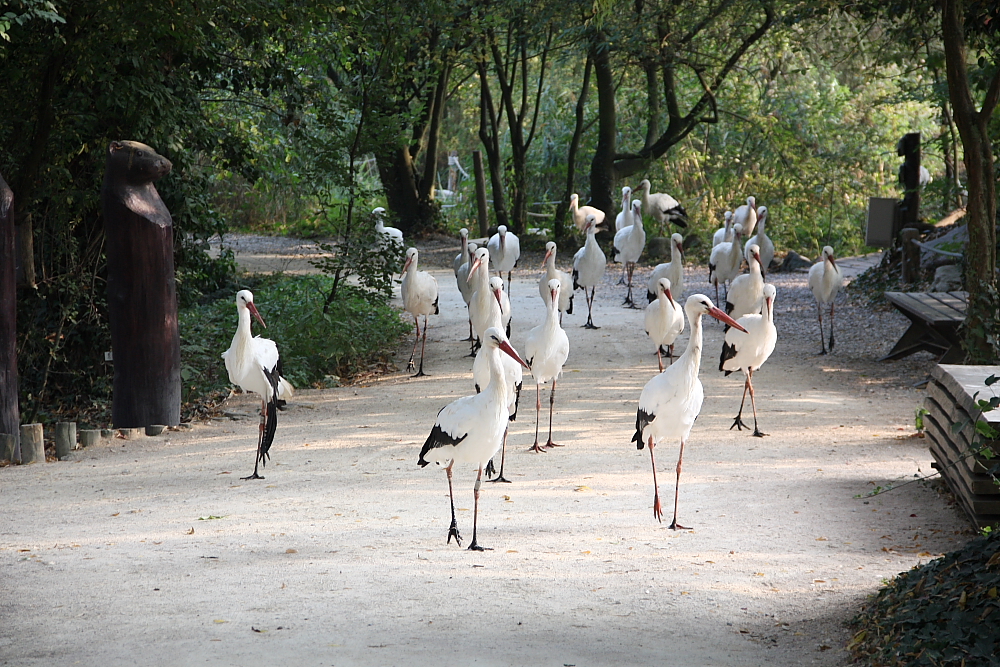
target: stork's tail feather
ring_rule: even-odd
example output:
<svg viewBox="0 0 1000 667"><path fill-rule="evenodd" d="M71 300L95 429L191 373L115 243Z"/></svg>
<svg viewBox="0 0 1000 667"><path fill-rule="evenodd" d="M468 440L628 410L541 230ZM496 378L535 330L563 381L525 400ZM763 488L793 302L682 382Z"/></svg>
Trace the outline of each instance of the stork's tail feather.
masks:
<svg viewBox="0 0 1000 667"><path fill-rule="evenodd" d="M282 401L292 398L294 394L294 387L288 380L283 377L279 377L277 385L277 389L276 393L278 398Z"/></svg>
<svg viewBox="0 0 1000 667"><path fill-rule="evenodd" d="M569 304L568 309L565 311L567 315L568 314L572 315L573 313L573 296L571 293L569 300Z"/></svg>
<svg viewBox="0 0 1000 667"><path fill-rule="evenodd" d="M727 376L733 371L724 369L725 362L737 355L737 351L734 345L724 341L720 358L719 370L725 372L726 376Z"/></svg>
<svg viewBox="0 0 1000 667"><path fill-rule="evenodd" d="M647 299L648 303L652 303L653 301L657 299L657 296L651 292L647 290Z"/></svg>
<svg viewBox="0 0 1000 667"><path fill-rule="evenodd" d="M515 387L515 399L514 410L510 414L509 421L515 421L519 404L519 400L522 388L523 383L518 383Z"/></svg>
<svg viewBox="0 0 1000 667"><path fill-rule="evenodd" d="M637 450L644 450L645 444L643 437L643 431L645 427L655 419L655 415L647 413L641 408L637 409L636 424L636 431L631 441L636 443Z"/></svg>
<svg viewBox="0 0 1000 667"><path fill-rule="evenodd" d="M579 272L575 267L572 273L573 285L573 290L582 289L578 282Z"/></svg>
<svg viewBox="0 0 1000 667"><path fill-rule="evenodd" d="M439 296L437 296L434 301L432 305L434 306L434 313L435 315L439 314Z"/></svg>

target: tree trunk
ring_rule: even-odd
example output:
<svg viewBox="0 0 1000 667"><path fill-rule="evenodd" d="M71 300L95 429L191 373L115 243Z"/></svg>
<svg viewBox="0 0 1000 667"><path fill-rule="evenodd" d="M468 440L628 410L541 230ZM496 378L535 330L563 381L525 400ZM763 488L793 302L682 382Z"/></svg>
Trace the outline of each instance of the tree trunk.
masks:
<svg viewBox="0 0 1000 667"><path fill-rule="evenodd" d="M4 179L0 175L0 434L8 434L13 436L15 440L14 460L19 459L19 421L18 382L16 347L16 289L14 265L15 264L13 210L13 194Z"/></svg>
<svg viewBox="0 0 1000 667"><path fill-rule="evenodd" d="M593 60L598 96L599 115L598 126L598 140L591 166L590 182L591 188L591 205L605 212L610 220L615 220L616 208L612 193L616 177L615 168L617 129L614 76L612 70L610 58L610 46L603 33L598 32L591 45L591 56Z"/></svg>
<svg viewBox="0 0 1000 667"><path fill-rule="evenodd" d="M581 91L576 105L574 133L571 138L568 150L567 161L566 190L556 210L553 229L555 238L560 241L566 238L565 219L569 209L569 200L574 191L576 160L585 126L585 108L590 86L590 81L593 61L589 51L586 60Z"/></svg>
<svg viewBox="0 0 1000 667"><path fill-rule="evenodd" d="M969 294L966 324L966 349L974 363L995 362L995 351L987 337L987 332L995 328L998 315L996 297L996 192L992 148L988 131L989 120L1000 96L1000 71L994 74L981 109L977 110L970 88L966 63L967 54L964 33L964 8L961 0L942 0L942 22L949 93L953 114L963 145L968 187L967 221L969 238L966 249L966 283Z"/></svg>
<svg viewBox="0 0 1000 667"><path fill-rule="evenodd" d="M434 93L426 144L425 169L420 184L418 195L421 200L432 201L435 186L437 161L441 123L444 115L445 101L451 70L450 64L446 63L441 66L441 70Z"/></svg>
<svg viewBox="0 0 1000 667"><path fill-rule="evenodd" d="M493 207L497 225L508 226L509 221L506 205L505 190L503 178L503 167L501 159L499 144L499 128L500 118L493 101L489 85L488 73L484 54L477 63L481 86L480 119L479 136L486 152L493 198Z"/></svg>

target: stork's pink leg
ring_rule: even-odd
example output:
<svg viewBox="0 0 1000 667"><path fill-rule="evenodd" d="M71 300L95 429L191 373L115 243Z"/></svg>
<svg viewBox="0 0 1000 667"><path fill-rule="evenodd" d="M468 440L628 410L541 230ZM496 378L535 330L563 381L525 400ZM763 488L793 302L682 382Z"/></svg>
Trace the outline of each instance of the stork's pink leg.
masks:
<svg viewBox="0 0 1000 667"><path fill-rule="evenodd" d="M419 324L419 319L418 315L414 315L416 334L413 347L411 350L411 355L408 362L407 366L407 370L411 370L415 367L413 361L417 344L419 342L421 334Z"/></svg>
<svg viewBox="0 0 1000 667"><path fill-rule="evenodd" d="M759 430L757 422L757 418L755 404L755 398L754 389L752 385L752 377L753 371L748 369L749 374L747 380L753 410L755 426L753 436L758 437L762 437L768 435Z"/></svg>
<svg viewBox="0 0 1000 667"><path fill-rule="evenodd" d="M653 509L655 518L662 523L662 508L658 493L658 484L656 475L656 471L654 451L654 440L652 436L649 436L648 441L648 447L650 452L652 469L654 484L654 500Z"/></svg>
<svg viewBox="0 0 1000 667"><path fill-rule="evenodd" d="M255 468L253 474L249 476L241 478L243 480L260 479L265 479L258 474L258 467L262 459L262 451L264 436L266 425L267 405L266 400L262 400L261 419L259 425L259 432L255 463Z"/></svg>
<svg viewBox="0 0 1000 667"><path fill-rule="evenodd" d="M681 529L685 530L690 529L677 523L677 509L679 493L679 479L682 468L682 461L684 445L686 444L681 440L679 456L676 468L675 497L675 501L673 519L669 527L671 529L677 530Z"/></svg>
<svg viewBox="0 0 1000 667"><path fill-rule="evenodd" d="M549 425L548 438L545 447L551 448L552 447L561 447L564 445L558 445L552 441L552 424L554 405L554 394L557 380L553 379L550 395Z"/></svg>
<svg viewBox="0 0 1000 667"><path fill-rule="evenodd" d="M448 481L452 520L449 530L447 543L450 544L451 538L454 537L458 546L461 546L461 537L458 530L455 512L453 495L452 472L454 461L451 461L445 469Z"/></svg>
<svg viewBox="0 0 1000 667"><path fill-rule="evenodd" d="M736 428L741 431L748 427L741 419L742 410L744 406L746 397L750 384L749 375L745 375L744 390L738 415L735 417L734 422L729 429Z"/></svg>
<svg viewBox="0 0 1000 667"><path fill-rule="evenodd" d="M487 549L477 544L477 531L478 509L483 468L481 464L478 470L477 479L474 488L474 529L472 541L468 548L469 550L482 551Z"/></svg>
<svg viewBox="0 0 1000 667"><path fill-rule="evenodd" d="M662 360L661 353L659 344L656 348L656 353L658 362L659 372L664 372L664 366Z"/></svg>
<svg viewBox="0 0 1000 667"><path fill-rule="evenodd" d="M428 316L425 315L422 344L421 347L421 354L419 368L418 372L413 377L418 377L427 375L423 371L423 364L428 326ZM410 367L412 367L412 359L411 361ZM414 349L416 345L416 341L415 340Z"/></svg>
<svg viewBox="0 0 1000 667"><path fill-rule="evenodd" d="M546 450L539 446L538 441L538 436L540 416L540 384L536 383L536 424L534 444L528 451L533 451L537 453L544 453Z"/></svg>
<svg viewBox="0 0 1000 667"><path fill-rule="evenodd" d="M505 463L505 455L506 443L509 431L509 428L504 431L501 450L501 467L498 476L493 479L486 480L491 482L510 483L510 481L504 478L503 474ZM487 467L487 475L489 475L492 469L492 458Z"/></svg>

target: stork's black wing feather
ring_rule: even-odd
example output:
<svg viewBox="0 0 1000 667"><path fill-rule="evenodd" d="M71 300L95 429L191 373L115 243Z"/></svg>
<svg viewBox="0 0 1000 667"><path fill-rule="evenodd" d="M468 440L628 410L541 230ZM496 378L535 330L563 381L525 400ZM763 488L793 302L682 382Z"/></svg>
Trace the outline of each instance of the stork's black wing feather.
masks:
<svg viewBox="0 0 1000 667"><path fill-rule="evenodd" d="M569 306L567 310L566 309L566 314L573 314L573 300L574 296L575 295L571 294L569 300Z"/></svg>
<svg viewBox="0 0 1000 667"><path fill-rule="evenodd" d="M265 425L261 440L259 452L259 456L261 464L266 466L266 461L269 460L269 450L273 442L277 424L277 413L278 403L277 394L280 375L278 368L280 365L280 358L274 370L263 369L264 374L272 389L272 395L265 407Z"/></svg>
<svg viewBox="0 0 1000 667"><path fill-rule="evenodd" d="M579 271L575 267L572 273L573 285L573 290L582 289L578 282Z"/></svg>
<svg viewBox="0 0 1000 667"><path fill-rule="evenodd" d="M652 303L653 301L657 299L657 295L654 294L647 289L647 299L648 303Z"/></svg>
<svg viewBox="0 0 1000 667"><path fill-rule="evenodd" d="M509 421L515 421L517 413L519 403L519 399L523 384L523 383L518 383L515 387L515 401L514 410L510 414Z"/></svg>
<svg viewBox="0 0 1000 667"><path fill-rule="evenodd" d="M432 305L434 306L434 314L439 314L439 296L440 295L436 296L435 300Z"/></svg>
<svg viewBox="0 0 1000 667"><path fill-rule="evenodd" d="M736 356L737 352L735 345L725 342L724 342L720 358L719 370L725 372L726 377L734 371L724 369L725 362Z"/></svg>
<svg viewBox="0 0 1000 667"><path fill-rule="evenodd" d="M645 427L655 419L655 415L648 413L640 407L637 411L636 424L636 431L631 441L635 442L638 450L642 450L645 446L642 433Z"/></svg>
<svg viewBox="0 0 1000 667"><path fill-rule="evenodd" d="M423 457L432 449L444 446L454 446L460 443L467 437L467 433L463 434L459 437L455 438L444 431L439 424L435 424L431 432L425 442L419 456L418 463L422 468L429 464Z"/></svg>

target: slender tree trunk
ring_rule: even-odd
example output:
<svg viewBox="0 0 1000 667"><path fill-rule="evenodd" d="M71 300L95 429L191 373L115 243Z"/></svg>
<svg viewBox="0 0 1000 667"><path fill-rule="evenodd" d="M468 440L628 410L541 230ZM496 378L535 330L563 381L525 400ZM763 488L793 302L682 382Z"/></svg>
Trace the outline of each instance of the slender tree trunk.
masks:
<svg viewBox="0 0 1000 667"><path fill-rule="evenodd" d="M585 109L590 87L591 72L593 67L593 61L590 53L588 52L584 69L583 82L576 106L574 133L571 138L568 150L567 163L566 187L561 201L557 207L554 222L554 234L557 240L561 240L566 237L565 219L569 209L569 200L574 191L576 160L585 126Z"/></svg>
<svg viewBox="0 0 1000 667"><path fill-rule="evenodd" d="M615 161L617 146L617 126L614 77L611 65L610 46L603 33L598 32L591 45L591 56L593 60L599 107L598 140L591 166L590 182L591 188L591 205L603 211L610 219L614 220L616 208L612 193L615 181Z"/></svg>
<svg viewBox="0 0 1000 667"><path fill-rule="evenodd" d="M489 170L493 199L493 207L497 225L508 226L509 221L506 205L502 163L499 145L499 133L500 115L502 111L498 113L493 102L484 54L477 63L481 86L480 119L479 136L487 155L487 162Z"/></svg>
<svg viewBox="0 0 1000 667"><path fill-rule="evenodd" d="M13 209L13 193L0 175L0 434L9 434L14 436L16 442L19 438L19 404L16 344L16 299ZM14 454L16 458L20 458L16 447Z"/></svg>
<svg viewBox="0 0 1000 667"><path fill-rule="evenodd" d="M966 249L966 281L969 297L966 325L966 349L974 362L996 362L995 353L985 333L994 327L998 317L996 297L996 190L992 149L988 128L989 120L1000 96L1000 71L994 74L981 109L977 110L969 85L966 63L967 53L964 34L964 8L961 0L942 0L942 23L949 93L954 119L962 140L968 187L967 224L969 237Z"/></svg>
<svg viewBox="0 0 1000 667"><path fill-rule="evenodd" d="M419 198L426 201L432 200L436 177L436 171L440 132L444 111L446 95L450 78L451 68L450 63L444 63L441 69L434 93L426 144L425 169L420 184L418 194Z"/></svg>

